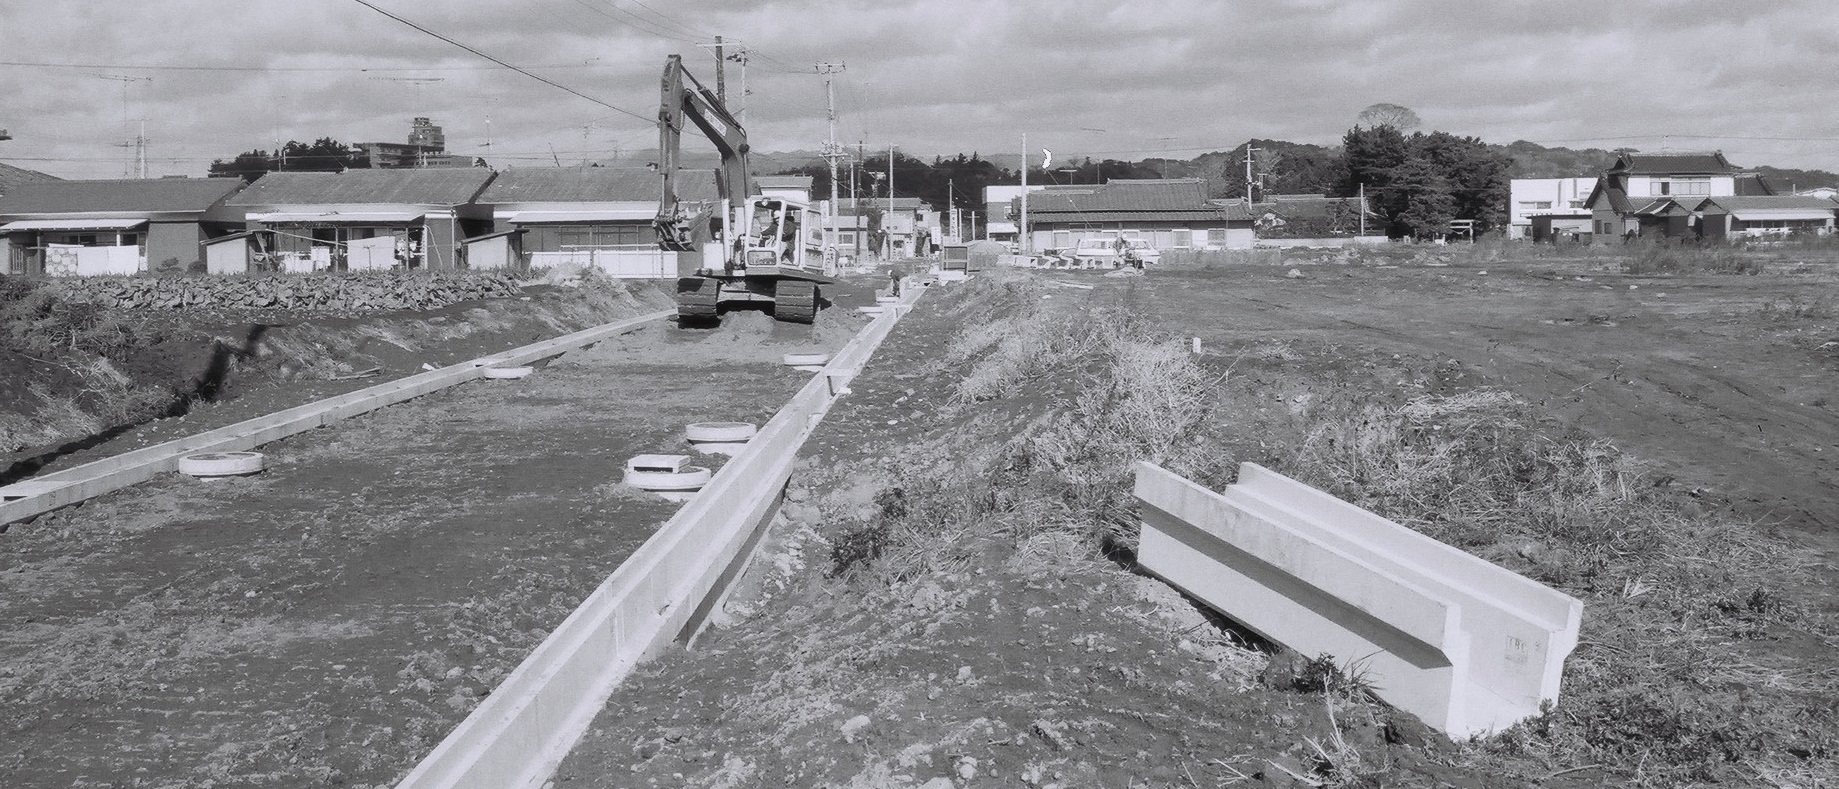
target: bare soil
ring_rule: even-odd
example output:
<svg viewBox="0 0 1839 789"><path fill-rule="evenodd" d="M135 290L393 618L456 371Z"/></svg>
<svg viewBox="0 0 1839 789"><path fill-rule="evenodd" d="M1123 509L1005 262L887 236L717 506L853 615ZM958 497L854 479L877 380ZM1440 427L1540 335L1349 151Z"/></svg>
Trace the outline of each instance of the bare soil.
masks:
<svg viewBox="0 0 1839 789"><path fill-rule="evenodd" d="M625 458L645 452L691 452L681 437L685 423L711 420L764 422L807 377L780 364L782 352L837 348L865 322L852 306L868 301L868 288L844 285L814 327L779 325L762 313L731 313L717 329L679 329L667 322L556 358L525 380L473 382L264 447L269 469L254 477L204 481L172 475L15 525L0 538L0 706L7 710L0 739L0 784L23 787L382 786L401 777L678 506L618 483ZM496 334L457 330L444 345L425 316L317 328L321 338L388 332L400 354L388 363L393 374L470 358L578 328L537 320ZM376 383L372 380L245 388L240 396L55 457L55 468ZM697 464L720 467L719 456L698 456Z"/></svg>

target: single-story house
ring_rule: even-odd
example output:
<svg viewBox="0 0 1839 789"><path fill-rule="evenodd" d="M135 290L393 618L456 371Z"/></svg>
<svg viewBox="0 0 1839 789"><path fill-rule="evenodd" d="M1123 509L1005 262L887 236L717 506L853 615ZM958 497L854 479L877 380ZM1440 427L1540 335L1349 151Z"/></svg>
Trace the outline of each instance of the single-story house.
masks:
<svg viewBox="0 0 1839 789"><path fill-rule="evenodd" d="M635 278L675 277L679 271L676 256L661 249L652 223L658 212L662 188L661 176L647 168L580 167L513 169L498 174L476 200L490 213L490 231L464 240L469 268L592 266L614 277ZM717 198L713 171L680 171L675 187L680 200L690 202L712 201Z"/></svg>
<svg viewBox="0 0 1839 789"><path fill-rule="evenodd" d="M403 268L456 269L460 264L460 240L490 231L491 211L476 200L495 174L483 168L354 170L337 173L305 172L270 172L228 200L226 206L244 212L248 237L229 240L231 254L248 249L252 268L298 272Z"/></svg>
<svg viewBox="0 0 1839 789"><path fill-rule="evenodd" d="M1839 201L1811 196L1782 195L1778 196L1723 196L1706 198L1695 206L1700 236L1704 238L1759 237L1804 233L1824 235L1833 233Z"/></svg>
<svg viewBox="0 0 1839 789"><path fill-rule="evenodd" d="M80 275L130 275L148 271L188 271L202 261L201 243L240 230L243 216L226 201L245 186L241 179L162 178L158 179L48 180L21 184L0 199L0 259L7 274Z"/></svg>
<svg viewBox="0 0 1839 789"><path fill-rule="evenodd" d="M1051 188L1028 195L1027 230L1035 250L1075 247L1083 238L1141 238L1160 250L1183 249L1250 249L1255 242L1252 214L1243 203L1216 204L1209 202L1202 179L1115 179L1103 184L1061 189Z"/></svg>

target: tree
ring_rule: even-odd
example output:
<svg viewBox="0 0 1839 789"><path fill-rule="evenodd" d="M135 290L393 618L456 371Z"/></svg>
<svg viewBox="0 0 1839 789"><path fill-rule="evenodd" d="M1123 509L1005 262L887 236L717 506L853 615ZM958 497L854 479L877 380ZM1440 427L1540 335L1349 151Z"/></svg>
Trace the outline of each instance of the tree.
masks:
<svg viewBox="0 0 1839 789"><path fill-rule="evenodd" d="M1390 127L1402 133L1412 131L1423 123L1415 112L1401 105L1386 103L1377 103L1364 108L1356 119L1356 126L1379 127Z"/></svg>
<svg viewBox="0 0 1839 789"><path fill-rule="evenodd" d="M267 172L291 171L337 172L349 169L361 169L371 167L366 154L328 137L323 137L311 143L289 141L274 155L262 150L254 150L238 154L232 161L214 160L208 169L211 177L237 177L252 182Z"/></svg>

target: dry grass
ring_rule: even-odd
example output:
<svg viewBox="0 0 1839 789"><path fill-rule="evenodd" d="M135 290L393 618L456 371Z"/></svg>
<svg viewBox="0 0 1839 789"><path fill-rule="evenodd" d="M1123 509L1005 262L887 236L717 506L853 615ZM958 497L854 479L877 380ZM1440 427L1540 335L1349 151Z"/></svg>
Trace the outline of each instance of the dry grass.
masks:
<svg viewBox="0 0 1839 789"><path fill-rule="evenodd" d="M1839 644L1834 618L1801 602L1791 590L1812 583L1816 567L1806 555L1763 535L1757 525L1697 512L1656 490L1635 464L1603 440L1546 431L1526 406L1503 392L1482 390L1451 397L1423 397L1393 408L1339 398L1315 405L1291 473L1439 539L1586 600L1582 642L1567 664L1565 694L1557 708L1480 746L1482 757L1532 757L1554 764L1594 762L1631 767L1640 786L1665 786L1746 780L1768 770L1839 769L1839 676L1791 657L1765 660L1752 644L1796 631L1830 645Z"/></svg>

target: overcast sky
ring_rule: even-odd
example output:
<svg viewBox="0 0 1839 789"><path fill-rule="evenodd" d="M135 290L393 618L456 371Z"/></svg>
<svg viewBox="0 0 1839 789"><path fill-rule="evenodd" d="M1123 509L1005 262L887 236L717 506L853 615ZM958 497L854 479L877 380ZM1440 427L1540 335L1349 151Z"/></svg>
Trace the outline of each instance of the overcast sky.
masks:
<svg viewBox="0 0 1839 789"><path fill-rule="evenodd" d="M923 156L954 152L1020 154L1024 132L1031 155L1187 158L1261 137L1334 145L1365 105L1388 101L1415 109L1425 126L1505 144L1521 138L1550 146L1724 151L1735 164L1839 169L1839 6L1826 0L1158 0L1154 2L915 0L370 0L375 6L593 98L582 98L512 71L350 0L4 0L0 5L0 108L0 161L65 177L118 178L136 170L133 139L145 122L149 175L203 174L210 160L288 140L405 141L412 116L428 116L445 128L450 151L484 155L496 166L533 167L597 160L642 167L655 143L659 75L666 56L678 52L712 88L715 64L704 44L719 34L748 48L744 99L740 63L726 70L730 104L744 108L752 144L763 151L814 150L826 137L824 81L813 70L819 60L846 65L836 79L839 140Z"/></svg>

